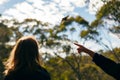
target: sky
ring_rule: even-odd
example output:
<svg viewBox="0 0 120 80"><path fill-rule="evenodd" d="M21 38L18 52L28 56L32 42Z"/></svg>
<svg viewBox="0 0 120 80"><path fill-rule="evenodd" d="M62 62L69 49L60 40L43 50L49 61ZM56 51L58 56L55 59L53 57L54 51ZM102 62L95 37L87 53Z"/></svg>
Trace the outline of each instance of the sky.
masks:
<svg viewBox="0 0 120 80"><path fill-rule="evenodd" d="M90 4L88 5L85 4L86 0L0 0L0 13L6 18L17 18L19 20L23 20L25 18L34 18L45 22L49 22L53 24L57 24L62 18L68 15L72 16L79 15L81 16L90 22L92 22L95 18L95 11L96 9L91 7L93 4L97 4L96 7L96 8L100 8L101 7L103 3L99 0L90 0Z"/></svg>
<svg viewBox="0 0 120 80"><path fill-rule="evenodd" d="M100 1L102 0L90 0L89 1L89 4L84 3L88 0L0 0L0 14L2 14L2 17L5 18L12 19L10 18L15 18L19 20L20 21L24 20L26 18L34 18L40 20L44 22L48 22L54 25L59 24L62 18L68 15L72 16L76 16L77 15L81 16L90 23L95 20L95 15L96 11L100 9L100 7L104 4ZM91 46L95 46L97 47L93 49L99 48L99 45L98 47L93 43L95 42L88 42L87 46L93 45ZM116 40L116 42L112 40L114 46L117 46L119 41L117 42ZM111 34L109 35L113 37L111 38L115 38L117 37ZM93 7L93 5L96 5L96 7Z"/></svg>

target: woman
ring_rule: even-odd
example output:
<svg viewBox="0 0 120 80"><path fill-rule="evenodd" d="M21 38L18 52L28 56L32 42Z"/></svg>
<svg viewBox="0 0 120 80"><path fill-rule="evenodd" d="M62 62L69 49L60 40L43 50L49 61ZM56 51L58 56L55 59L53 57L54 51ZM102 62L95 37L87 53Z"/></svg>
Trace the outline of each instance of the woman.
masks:
<svg viewBox="0 0 120 80"><path fill-rule="evenodd" d="M26 36L28 37L23 37L18 40L16 44L12 50L8 59L5 65L6 70L5 71L5 79L3 80L50 80L50 76L48 72L41 66L41 58L39 54L38 42L37 42L33 36Z"/></svg>
<svg viewBox="0 0 120 80"><path fill-rule="evenodd" d="M115 78L115 79L120 80L120 64L116 63L113 61L101 55L96 53L91 50L90 50L79 44L76 43L74 44L78 46L77 51L78 49L78 53L83 52L87 53L89 55L93 58L93 63L94 61L96 65L97 65L103 70L107 73Z"/></svg>

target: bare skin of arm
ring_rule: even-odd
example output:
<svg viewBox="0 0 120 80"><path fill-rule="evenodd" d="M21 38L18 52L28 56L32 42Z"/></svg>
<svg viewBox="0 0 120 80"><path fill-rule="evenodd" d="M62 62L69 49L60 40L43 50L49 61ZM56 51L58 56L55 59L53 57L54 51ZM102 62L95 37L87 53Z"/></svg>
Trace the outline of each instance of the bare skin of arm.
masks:
<svg viewBox="0 0 120 80"><path fill-rule="evenodd" d="M96 52L94 52L91 50L79 44L75 43L74 44L79 47L77 48L78 52L78 53L83 52L87 53L89 55L93 58L93 57L95 53Z"/></svg>

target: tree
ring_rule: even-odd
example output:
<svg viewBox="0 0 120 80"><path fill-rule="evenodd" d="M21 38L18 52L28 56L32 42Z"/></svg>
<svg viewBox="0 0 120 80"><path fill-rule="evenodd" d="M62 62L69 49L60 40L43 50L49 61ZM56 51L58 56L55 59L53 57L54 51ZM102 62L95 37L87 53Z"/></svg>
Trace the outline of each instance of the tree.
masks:
<svg viewBox="0 0 120 80"><path fill-rule="evenodd" d="M93 28L91 29L96 29L96 30L99 34L100 30L105 30L107 33L108 34L112 33L116 35L116 37L117 35L119 39L120 37L119 38L120 34L120 7L119 9L120 5L120 1L118 0L112 0L108 1L104 1L104 4L96 14L96 20L93 21L90 26ZM112 51L110 52L113 53L114 56L116 57L117 61L120 61L120 57L117 55L113 49L113 47L111 42L108 38L107 41L108 41L110 45L109 46L106 44L102 42L103 37L99 37L101 38L96 38L96 41L100 44L104 46L106 48Z"/></svg>
<svg viewBox="0 0 120 80"><path fill-rule="evenodd" d="M5 25L3 20L0 20L0 80L4 79L3 78L3 73L4 69L3 62L4 60L8 55L9 50L10 52L11 46L8 45L8 41L9 42L12 35L12 33L11 29L9 29L7 25Z"/></svg>
<svg viewBox="0 0 120 80"><path fill-rule="evenodd" d="M58 57L52 57L47 61L45 63L46 65L45 66L48 70L50 73L52 80L62 80L60 79L65 80L76 80L78 79L75 74L75 73L67 63L62 59ZM80 66L79 69L80 67L81 76L81 80L103 80L101 79L105 80L109 79L110 80L115 80L115 79L108 75L104 72L98 67L94 64L92 62L90 57L85 55L85 57L84 55L81 59L83 60L80 62ZM71 55L67 57L64 59L68 58L66 59L73 64L75 65L73 66L77 65L75 61L74 60L73 55ZM111 59L113 55L109 54L109 50L106 54L106 52L102 54L105 55L109 55L110 60ZM79 59L78 56L77 58ZM117 51L119 51L118 49Z"/></svg>

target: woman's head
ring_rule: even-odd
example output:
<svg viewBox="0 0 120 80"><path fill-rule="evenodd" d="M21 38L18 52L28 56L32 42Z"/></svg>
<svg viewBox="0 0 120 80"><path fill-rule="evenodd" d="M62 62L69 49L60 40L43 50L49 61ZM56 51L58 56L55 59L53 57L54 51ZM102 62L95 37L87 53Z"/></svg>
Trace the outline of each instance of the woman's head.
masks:
<svg viewBox="0 0 120 80"><path fill-rule="evenodd" d="M25 36L27 37L23 37L19 39L14 47L11 52L6 65L6 71L9 72L9 70L17 70L21 68L26 67L31 68L29 69L35 68L36 65L40 65L40 59L39 52L38 43L34 37L32 36Z"/></svg>

